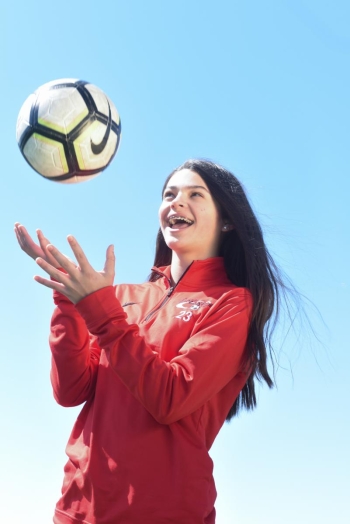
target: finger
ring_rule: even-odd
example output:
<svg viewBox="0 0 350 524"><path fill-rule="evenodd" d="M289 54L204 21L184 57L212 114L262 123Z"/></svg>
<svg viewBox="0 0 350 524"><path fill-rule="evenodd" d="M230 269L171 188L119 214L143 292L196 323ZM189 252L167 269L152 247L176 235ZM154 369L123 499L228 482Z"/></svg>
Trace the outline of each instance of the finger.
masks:
<svg viewBox="0 0 350 524"><path fill-rule="evenodd" d="M83 250L77 241L72 235L68 235L67 239L73 252L76 259L80 268L83 270L87 270L92 268Z"/></svg>
<svg viewBox="0 0 350 524"><path fill-rule="evenodd" d="M46 257L47 261L56 267L58 266L58 265L55 259L49 252L46 247L50 244L50 242L44 235L41 230L38 229L36 230L38 241L42 250Z"/></svg>
<svg viewBox="0 0 350 524"><path fill-rule="evenodd" d="M15 222L14 226L15 230L18 230L21 225L19 222Z"/></svg>
<svg viewBox="0 0 350 524"><path fill-rule="evenodd" d="M36 231L39 243L42 249L45 251L46 247L50 244L50 242L44 235L40 229L37 229Z"/></svg>
<svg viewBox="0 0 350 524"><path fill-rule="evenodd" d="M49 255L54 261L53 265L58 267L62 267L67 273L72 274L77 268L76 264L66 256L61 253L56 247L49 243L46 247L47 252Z"/></svg>
<svg viewBox="0 0 350 524"><path fill-rule="evenodd" d="M56 280L61 283L66 284L70 281L67 275L50 264L42 258L38 257L37 259L36 257L36 262L44 271L50 275L50 277Z"/></svg>
<svg viewBox="0 0 350 524"><path fill-rule="evenodd" d="M22 227L20 223L16 222L15 225L14 232L15 230L16 237L22 249L24 248L24 243L25 245L23 234L21 230L21 226Z"/></svg>
<svg viewBox="0 0 350 524"><path fill-rule="evenodd" d="M16 227L16 233L17 239L22 250L26 253L33 258L40 254L40 249L38 245L34 242L24 226L17 224Z"/></svg>
<svg viewBox="0 0 350 524"><path fill-rule="evenodd" d="M36 231L39 244L41 248L48 260L48 261L54 265L55 265L56 261L55 260L50 254L47 249L47 247L50 243L50 241L45 237L41 231L39 229Z"/></svg>
<svg viewBox="0 0 350 524"><path fill-rule="evenodd" d="M26 229L23 225L19 225L17 230L24 246L26 246L32 249L37 246Z"/></svg>
<svg viewBox="0 0 350 524"><path fill-rule="evenodd" d="M24 245L22 237L19 230L17 229L19 228L15 228L15 232L17 240L22 250L24 250Z"/></svg>
<svg viewBox="0 0 350 524"><path fill-rule="evenodd" d="M30 236L27 230L23 225L18 223L17 225L17 229L22 236L25 236L30 237Z"/></svg>
<svg viewBox="0 0 350 524"><path fill-rule="evenodd" d="M113 278L114 278L115 270L115 261L114 246L110 245L107 249L106 255L106 259L104 267L104 270L105 274Z"/></svg>
<svg viewBox="0 0 350 524"><path fill-rule="evenodd" d="M38 275L36 275L32 278L37 282L44 286L57 291L63 294L65 294L65 286L62 284L58 282L50 280Z"/></svg>
<svg viewBox="0 0 350 524"><path fill-rule="evenodd" d="M25 251L25 247L21 236L19 230L16 228L14 229L17 241L20 247L23 251Z"/></svg>
<svg viewBox="0 0 350 524"><path fill-rule="evenodd" d="M22 244L24 243L26 230L25 230L24 226L18 223L16 223L15 227L15 231L18 239Z"/></svg>
<svg viewBox="0 0 350 524"><path fill-rule="evenodd" d="M15 227L14 230L16 237L18 242L20 243L20 237L17 227Z"/></svg>

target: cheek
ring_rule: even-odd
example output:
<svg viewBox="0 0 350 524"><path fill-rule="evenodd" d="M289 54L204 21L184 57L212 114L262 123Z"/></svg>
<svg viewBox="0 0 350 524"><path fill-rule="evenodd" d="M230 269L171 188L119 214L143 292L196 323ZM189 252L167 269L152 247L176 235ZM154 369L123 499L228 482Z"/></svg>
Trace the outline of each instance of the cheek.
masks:
<svg viewBox="0 0 350 524"><path fill-rule="evenodd" d="M163 221L167 213L167 210L166 210L164 205L162 203L158 211L158 219L161 226Z"/></svg>
<svg viewBox="0 0 350 524"><path fill-rule="evenodd" d="M202 220L210 220L213 214L206 204L202 204L198 209L197 212L198 212L201 219Z"/></svg>
<svg viewBox="0 0 350 524"><path fill-rule="evenodd" d="M210 225L213 229L213 227L216 228L220 221L220 218L218 213L216 209L212 209L206 206L202 206L199 210L199 211L201 218L202 223L205 224Z"/></svg>

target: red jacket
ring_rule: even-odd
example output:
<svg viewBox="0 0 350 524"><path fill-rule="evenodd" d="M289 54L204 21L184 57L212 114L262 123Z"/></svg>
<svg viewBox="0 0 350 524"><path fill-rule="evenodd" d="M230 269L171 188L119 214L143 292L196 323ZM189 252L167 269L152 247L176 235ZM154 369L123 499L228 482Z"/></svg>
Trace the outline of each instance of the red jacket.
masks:
<svg viewBox="0 0 350 524"><path fill-rule="evenodd" d="M63 407L85 404L75 424L67 446L68 462L66 466L61 498L57 505L54 520L56 524L88 523L93 524L214 524L216 491L212 473L213 465L208 452L232 405L247 379L241 363L246 341L252 303L250 291L234 286L227 278L221 257L193 262L175 287L171 288L169 267L156 270L163 275L159 280L138 285L122 285L106 287L84 298L75 306L63 296L55 292L56 307L52 320L50 342L53 357L51 377L55 398Z"/></svg>

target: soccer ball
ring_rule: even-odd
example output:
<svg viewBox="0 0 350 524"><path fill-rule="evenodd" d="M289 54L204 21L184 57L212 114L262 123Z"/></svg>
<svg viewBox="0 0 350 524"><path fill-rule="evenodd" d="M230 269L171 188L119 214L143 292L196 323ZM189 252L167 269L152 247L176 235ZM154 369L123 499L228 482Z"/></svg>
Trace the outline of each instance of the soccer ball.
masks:
<svg viewBox="0 0 350 524"><path fill-rule="evenodd" d="M73 79L60 79L43 85L27 98L18 115L16 131L17 142L24 157L33 169L45 178L62 183L76 183L95 177L109 165L117 151L119 145L121 133L121 124L119 114L113 103L100 88L85 81Z"/></svg>

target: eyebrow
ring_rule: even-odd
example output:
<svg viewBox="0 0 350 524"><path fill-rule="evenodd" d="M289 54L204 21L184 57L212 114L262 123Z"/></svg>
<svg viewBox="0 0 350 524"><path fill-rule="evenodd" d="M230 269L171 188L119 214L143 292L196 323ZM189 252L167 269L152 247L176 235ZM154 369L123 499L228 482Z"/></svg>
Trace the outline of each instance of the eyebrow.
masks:
<svg viewBox="0 0 350 524"><path fill-rule="evenodd" d="M209 193L208 189L203 186L199 185L189 185L191 186L186 186L183 188L188 189L197 189L199 188L204 190L208 192ZM166 186L166 189L165 187L164 191L168 189L178 189L178 187L176 186Z"/></svg>

